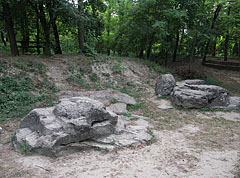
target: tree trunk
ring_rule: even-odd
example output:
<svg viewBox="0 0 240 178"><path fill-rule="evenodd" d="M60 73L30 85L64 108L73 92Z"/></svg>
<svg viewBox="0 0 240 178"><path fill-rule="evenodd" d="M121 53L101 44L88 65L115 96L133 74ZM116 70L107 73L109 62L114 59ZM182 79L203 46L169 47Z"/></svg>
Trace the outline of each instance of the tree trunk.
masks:
<svg viewBox="0 0 240 178"><path fill-rule="evenodd" d="M149 60L151 55L153 42L154 36L153 34L152 36L149 43L146 54L147 56L148 61Z"/></svg>
<svg viewBox="0 0 240 178"><path fill-rule="evenodd" d="M49 11L50 21L52 26L55 39L55 45L54 50L55 54L62 54L62 52L60 44L59 35L57 27L56 22L57 17L53 14L52 9L53 8L54 8L54 4L52 8L51 6L49 9Z"/></svg>
<svg viewBox="0 0 240 178"><path fill-rule="evenodd" d="M40 54L40 47L39 49L40 43L40 34L39 23L39 19L37 16L36 21L36 26L37 32L36 36L37 48L37 53Z"/></svg>
<svg viewBox="0 0 240 178"><path fill-rule="evenodd" d="M112 11L108 10L108 14L107 19L108 22L107 27L107 54L109 57L110 53L110 26L111 16L111 12Z"/></svg>
<svg viewBox="0 0 240 178"><path fill-rule="evenodd" d="M84 40L85 34L84 27L84 23L82 19L80 19L78 23L78 34L79 48L81 52L84 52ZM80 16L83 16L83 2L82 0L78 0L78 9Z"/></svg>
<svg viewBox="0 0 240 178"><path fill-rule="evenodd" d="M138 56L139 58L143 58L144 49L142 48L141 48Z"/></svg>
<svg viewBox="0 0 240 178"><path fill-rule="evenodd" d="M191 56L189 62L189 71L191 68L191 66L195 52L195 48L197 41L198 32L196 32L194 36L193 42L192 45Z"/></svg>
<svg viewBox="0 0 240 178"><path fill-rule="evenodd" d="M109 42L110 38L110 29L108 26L107 31L107 55L110 56L110 44Z"/></svg>
<svg viewBox="0 0 240 178"><path fill-rule="evenodd" d="M238 42L236 40L233 48L232 55L233 56L238 56Z"/></svg>
<svg viewBox="0 0 240 178"><path fill-rule="evenodd" d="M240 41L239 39L238 48L238 57L240 57Z"/></svg>
<svg viewBox="0 0 240 178"><path fill-rule="evenodd" d="M4 38L4 34L1 30L1 39L5 47L7 46L7 44Z"/></svg>
<svg viewBox="0 0 240 178"><path fill-rule="evenodd" d="M215 11L212 21L210 29L213 29L217 18L222 7L221 3L220 5L218 5ZM206 44L206 46L204 52L203 59L202 60L202 64L205 64L206 58L208 51L208 49L210 41L209 39Z"/></svg>
<svg viewBox="0 0 240 178"><path fill-rule="evenodd" d="M29 26L26 9L24 7L22 11L23 16L23 20L22 18L20 25L21 26L22 42L22 53L25 54L25 52L28 52L29 42Z"/></svg>
<svg viewBox="0 0 240 178"><path fill-rule="evenodd" d="M217 41L217 37L215 37L215 40L213 44L212 57L215 57L216 55L216 47Z"/></svg>
<svg viewBox="0 0 240 178"><path fill-rule="evenodd" d="M46 19L44 10L43 3L39 3L39 13L40 11L39 16L40 20L44 33L44 37L45 41L43 53L45 54L43 55L50 56L51 54L51 50L50 45L51 47L50 36L50 28L49 24L48 24Z"/></svg>
<svg viewBox="0 0 240 178"><path fill-rule="evenodd" d="M224 49L224 61L227 61L228 54L228 50L229 36L229 31L227 28L227 33L225 38ZM228 11L228 17L230 15L230 11L231 9L229 6Z"/></svg>
<svg viewBox="0 0 240 178"><path fill-rule="evenodd" d="M176 35L176 41L174 50L173 55L172 61L175 62L176 62L177 50L178 50L179 38L179 30L177 30Z"/></svg>
<svg viewBox="0 0 240 178"><path fill-rule="evenodd" d="M10 46L12 55L16 56L19 55L19 54L16 42L16 38L14 32L13 23L10 9L9 5L7 1L3 0L2 2L3 14L4 19L6 28L8 33L8 35L10 42Z"/></svg>

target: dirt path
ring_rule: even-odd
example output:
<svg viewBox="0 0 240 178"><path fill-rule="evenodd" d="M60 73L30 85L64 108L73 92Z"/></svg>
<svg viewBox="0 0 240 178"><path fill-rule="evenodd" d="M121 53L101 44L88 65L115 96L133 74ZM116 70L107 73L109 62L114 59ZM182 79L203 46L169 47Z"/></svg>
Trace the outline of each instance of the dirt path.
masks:
<svg viewBox="0 0 240 178"><path fill-rule="evenodd" d="M157 140L154 144L147 146L140 145L134 148L126 148L117 151L107 153L96 151L88 151L76 153L69 156L60 157L55 159L41 156L23 156L9 149L8 146L0 145L1 149L6 151L7 155L0 157L6 160L0 163L14 172L9 172L2 177L44 177L48 178L52 177L61 178L69 177L90 178L102 177L121 178L143 177L150 178L161 177L165 178L178 177L180 178L185 177L191 178L195 177L204 178L232 178L234 177L233 173L234 167L239 158L239 150L224 150L203 149L196 147L191 140L186 139L186 135L194 136L194 135L201 130L197 127L192 125L184 125L186 126L175 131L161 131L153 130Z"/></svg>

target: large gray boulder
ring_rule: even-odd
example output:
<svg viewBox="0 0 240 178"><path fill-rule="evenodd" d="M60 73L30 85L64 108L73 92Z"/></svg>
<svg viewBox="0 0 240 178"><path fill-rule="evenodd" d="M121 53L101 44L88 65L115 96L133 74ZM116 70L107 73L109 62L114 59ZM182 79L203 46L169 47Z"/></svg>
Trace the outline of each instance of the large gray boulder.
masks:
<svg viewBox="0 0 240 178"><path fill-rule="evenodd" d="M32 150L48 156L56 155L59 150L59 148L63 149L68 147L68 144L77 143L86 140L100 137L109 135L114 133L117 122L118 117L113 113L106 111L105 106L101 102L84 97L75 97L67 99L63 99L60 104L56 105L56 107L43 108L35 109L29 113L26 117L21 120L20 125L15 135L15 142L14 140L16 146L25 142Z"/></svg>
<svg viewBox="0 0 240 178"><path fill-rule="evenodd" d="M172 91L176 84L175 80L173 76L174 75L168 74L163 74L165 75L161 75L159 79L157 81L155 87L155 94L159 96L166 95L170 95Z"/></svg>
<svg viewBox="0 0 240 178"><path fill-rule="evenodd" d="M221 87L212 85L206 85L205 86L204 81L198 80L188 80L181 82L177 82L176 86L173 90L171 97L172 103L176 106L187 108L197 108L216 107L223 107L228 106L229 102L229 95L227 90Z"/></svg>
<svg viewBox="0 0 240 178"><path fill-rule="evenodd" d="M21 120L20 125L15 134L14 143L15 147L17 148L23 144L28 146L30 150L48 156L59 156L72 153L84 149L89 148L114 149L123 146L134 145L151 141L152 137L149 133L148 122L145 117L132 115L133 118L129 118L124 116L118 116L111 111L115 111L119 114L127 112L125 103L116 103L111 105L107 109L102 102L85 97L71 97L69 98L64 98L60 99L60 103L54 107L34 109L25 117ZM127 95L122 95L127 98ZM104 98L106 97L102 96L100 97Z"/></svg>

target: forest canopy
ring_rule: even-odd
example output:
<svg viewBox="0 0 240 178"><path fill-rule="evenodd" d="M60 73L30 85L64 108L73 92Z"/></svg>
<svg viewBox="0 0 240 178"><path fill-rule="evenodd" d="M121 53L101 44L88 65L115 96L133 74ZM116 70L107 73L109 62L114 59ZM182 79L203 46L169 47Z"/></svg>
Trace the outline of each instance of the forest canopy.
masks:
<svg viewBox="0 0 240 178"><path fill-rule="evenodd" d="M100 53L109 55L132 56L149 59L160 58L167 60L176 61L178 56L202 56L204 62L207 56L222 56L226 61L228 57L240 57L240 0L234 0L230 1L222 0L116 0L29 0L0 0L0 16L1 50L7 50L11 51L12 55L19 55L19 53L42 54L47 55L56 54L79 53L93 54Z"/></svg>

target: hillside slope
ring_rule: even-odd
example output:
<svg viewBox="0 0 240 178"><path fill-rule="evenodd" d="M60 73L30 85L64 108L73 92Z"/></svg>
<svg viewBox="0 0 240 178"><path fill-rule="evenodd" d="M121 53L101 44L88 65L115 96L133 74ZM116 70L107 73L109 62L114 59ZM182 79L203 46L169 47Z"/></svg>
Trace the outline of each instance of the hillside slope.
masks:
<svg viewBox="0 0 240 178"><path fill-rule="evenodd" d="M0 98L0 127L4 128L0 135L0 177L107 177L119 177L123 178L142 177L152 178L157 177L221 177L233 177L239 175L240 133L240 113L236 112L189 110L172 109L167 111L158 110L157 106L165 99L154 96L154 88L156 80L161 73L171 72L171 70L158 66L153 63L133 58L105 57L88 58L78 55L64 55L47 58L34 56L10 57L0 57L0 87L2 94ZM101 90L111 88L133 96L137 100L137 104L128 108L126 115L140 114L150 118L151 130L154 137L154 143L147 145L139 145L110 152L94 150L90 150L56 158L50 158L28 153L26 145L22 145L22 153L14 151L9 143L15 130L19 124L19 120L33 108L51 106L57 102L57 97L63 95L68 91ZM217 76L214 72L223 76L226 72L214 69L211 77ZM228 77L240 78L238 72L228 73ZM221 77L217 79L225 84ZM203 68L203 70L210 72L208 68ZM233 87L234 82L230 82Z"/></svg>

